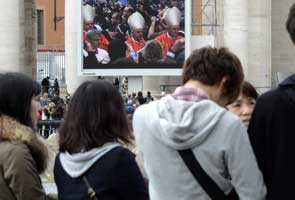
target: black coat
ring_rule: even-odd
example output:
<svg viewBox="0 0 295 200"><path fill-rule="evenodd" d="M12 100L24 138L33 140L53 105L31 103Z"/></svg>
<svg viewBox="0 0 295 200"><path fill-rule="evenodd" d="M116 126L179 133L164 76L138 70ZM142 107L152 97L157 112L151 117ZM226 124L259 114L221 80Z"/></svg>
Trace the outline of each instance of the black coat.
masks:
<svg viewBox="0 0 295 200"><path fill-rule="evenodd" d="M95 53L96 52L90 52L92 51L88 52L88 56L87 57L83 56L83 65L84 69L92 69L96 67L100 64L97 59Z"/></svg>
<svg viewBox="0 0 295 200"><path fill-rule="evenodd" d="M148 193L146 183L145 183L132 153L128 150L122 147L116 147L107 153L94 164L91 168L78 178L72 178L65 172L62 166L58 155L56 159L54 170L55 181L58 189L58 200L84 200L91 199L87 197L87 188L82 176L86 176L90 184L94 189L99 200L148 200Z"/></svg>
<svg viewBox="0 0 295 200"><path fill-rule="evenodd" d="M259 166L263 174L267 189L268 194L266 199L277 200L291 200L295 199L295 191L294 187L295 173L295 155L294 157L295 149L295 73L282 82L279 87L262 95L258 99L257 103L252 116L248 131L251 143Z"/></svg>

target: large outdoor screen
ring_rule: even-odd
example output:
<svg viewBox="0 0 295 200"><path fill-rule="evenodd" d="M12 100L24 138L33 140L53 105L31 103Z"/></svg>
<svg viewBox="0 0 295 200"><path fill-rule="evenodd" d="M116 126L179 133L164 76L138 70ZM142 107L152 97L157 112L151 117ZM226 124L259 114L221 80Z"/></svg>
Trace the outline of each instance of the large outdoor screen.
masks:
<svg viewBox="0 0 295 200"><path fill-rule="evenodd" d="M79 72L83 75L180 75L182 66L185 59L185 46L187 39L185 31L185 0L84 0L80 0L79 12L81 19L79 26L78 53L79 51Z"/></svg>

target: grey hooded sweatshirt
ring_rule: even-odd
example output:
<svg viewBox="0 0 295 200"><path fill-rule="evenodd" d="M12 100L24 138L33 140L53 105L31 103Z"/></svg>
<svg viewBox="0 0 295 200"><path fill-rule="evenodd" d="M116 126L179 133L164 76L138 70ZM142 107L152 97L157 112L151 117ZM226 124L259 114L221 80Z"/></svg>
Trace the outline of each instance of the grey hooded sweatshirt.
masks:
<svg viewBox="0 0 295 200"><path fill-rule="evenodd" d="M139 151L142 157L144 167L146 171L149 181L150 200L209 200L210 198L194 178L182 160L177 150L191 149L203 168L225 193L229 193L234 187L238 194L241 200L261 200L265 198L266 191L262 175L258 168L248 137L248 135L240 119L224 109L220 107L211 100L202 100L198 102L191 102L179 100L175 100L172 96L168 95L160 100L139 107L136 111L133 120L133 125L136 142Z"/></svg>
<svg viewBox="0 0 295 200"><path fill-rule="evenodd" d="M120 144L113 142L114 143L108 142L110 143L106 143L102 146L91 150L90 151L73 154L69 154L68 152L62 153L60 153L60 161L63 168L67 173L67 174L73 178L75 178L79 177L85 173L88 169L94 165L96 161L97 161L110 151L116 147L120 146Z"/></svg>

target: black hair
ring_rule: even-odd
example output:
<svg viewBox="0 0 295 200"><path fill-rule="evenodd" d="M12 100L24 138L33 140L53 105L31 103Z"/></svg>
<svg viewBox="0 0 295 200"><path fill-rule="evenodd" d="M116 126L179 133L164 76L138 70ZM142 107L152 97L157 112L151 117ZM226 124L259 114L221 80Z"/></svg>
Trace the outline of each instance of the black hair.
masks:
<svg viewBox="0 0 295 200"><path fill-rule="evenodd" d="M0 75L0 116L5 115L9 116L15 119L24 125L34 128L34 126L31 117L31 101L34 96L40 95L41 91L41 87L38 83L27 76L23 74L19 73L5 73Z"/></svg>
<svg viewBox="0 0 295 200"><path fill-rule="evenodd" d="M291 39L292 39L293 43L295 43L295 3L291 6L288 17L286 24L286 27Z"/></svg>
<svg viewBox="0 0 295 200"><path fill-rule="evenodd" d="M250 97L256 100L258 98L258 94L255 88L252 84L247 81L244 81L242 85L242 94L245 96Z"/></svg>
<svg viewBox="0 0 295 200"><path fill-rule="evenodd" d="M118 59L119 58L125 58L126 54L127 46L124 41L118 39L114 39L112 40L111 40L108 47L108 51L111 61L112 62Z"/></svg>

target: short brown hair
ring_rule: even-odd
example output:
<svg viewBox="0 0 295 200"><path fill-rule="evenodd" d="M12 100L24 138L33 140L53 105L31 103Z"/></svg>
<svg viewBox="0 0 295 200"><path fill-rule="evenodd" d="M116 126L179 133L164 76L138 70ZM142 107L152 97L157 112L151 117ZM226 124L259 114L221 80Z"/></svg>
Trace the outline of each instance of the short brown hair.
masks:
<svg viewBox="0 0 295 200"><path fill-rule="evenodd" d="M157 63L163 58L162 47L161 43L159 41L155 40L150 40L146 45L144 51L144 62L147 63Z"/></svg>
<svg viewBox="0 0 295 200"><path fill-rule="evenodd" d="M286 27L289 34L294 44L295 42L295 3L291 6L288 17L286 24Z"/></svg>
<svg viewBox="0 0 295 200"><path fill-rule="evenodd" d="M77 153L83 151L88 151L94 148L99 147L108 142L121 142L130 143L132 137L129 131L126 114L124 109L123 100L120 94L112 84L106 81L98 80L93 81L88 81L81 84L74 94L71 100L68 112L66 115L64 122L59 133L60 139L59 143L61 152Z"/></svg>
<svg viewBox="0 0 295 200"><path fill-rule="evenodd" d="M240 92L240 88L244 77L242 66L240 61L237 56L232 53L226 48L219 48L205 47L203 48L194 50L185 62L183 68L182 80L183 84L190 80L196 80L201 82L204 84L212 86L220 82L223 77L227 77L227 81L225 83L225 88L224 95L228 97L230 101L234 101L238 96Z"/></svg>

